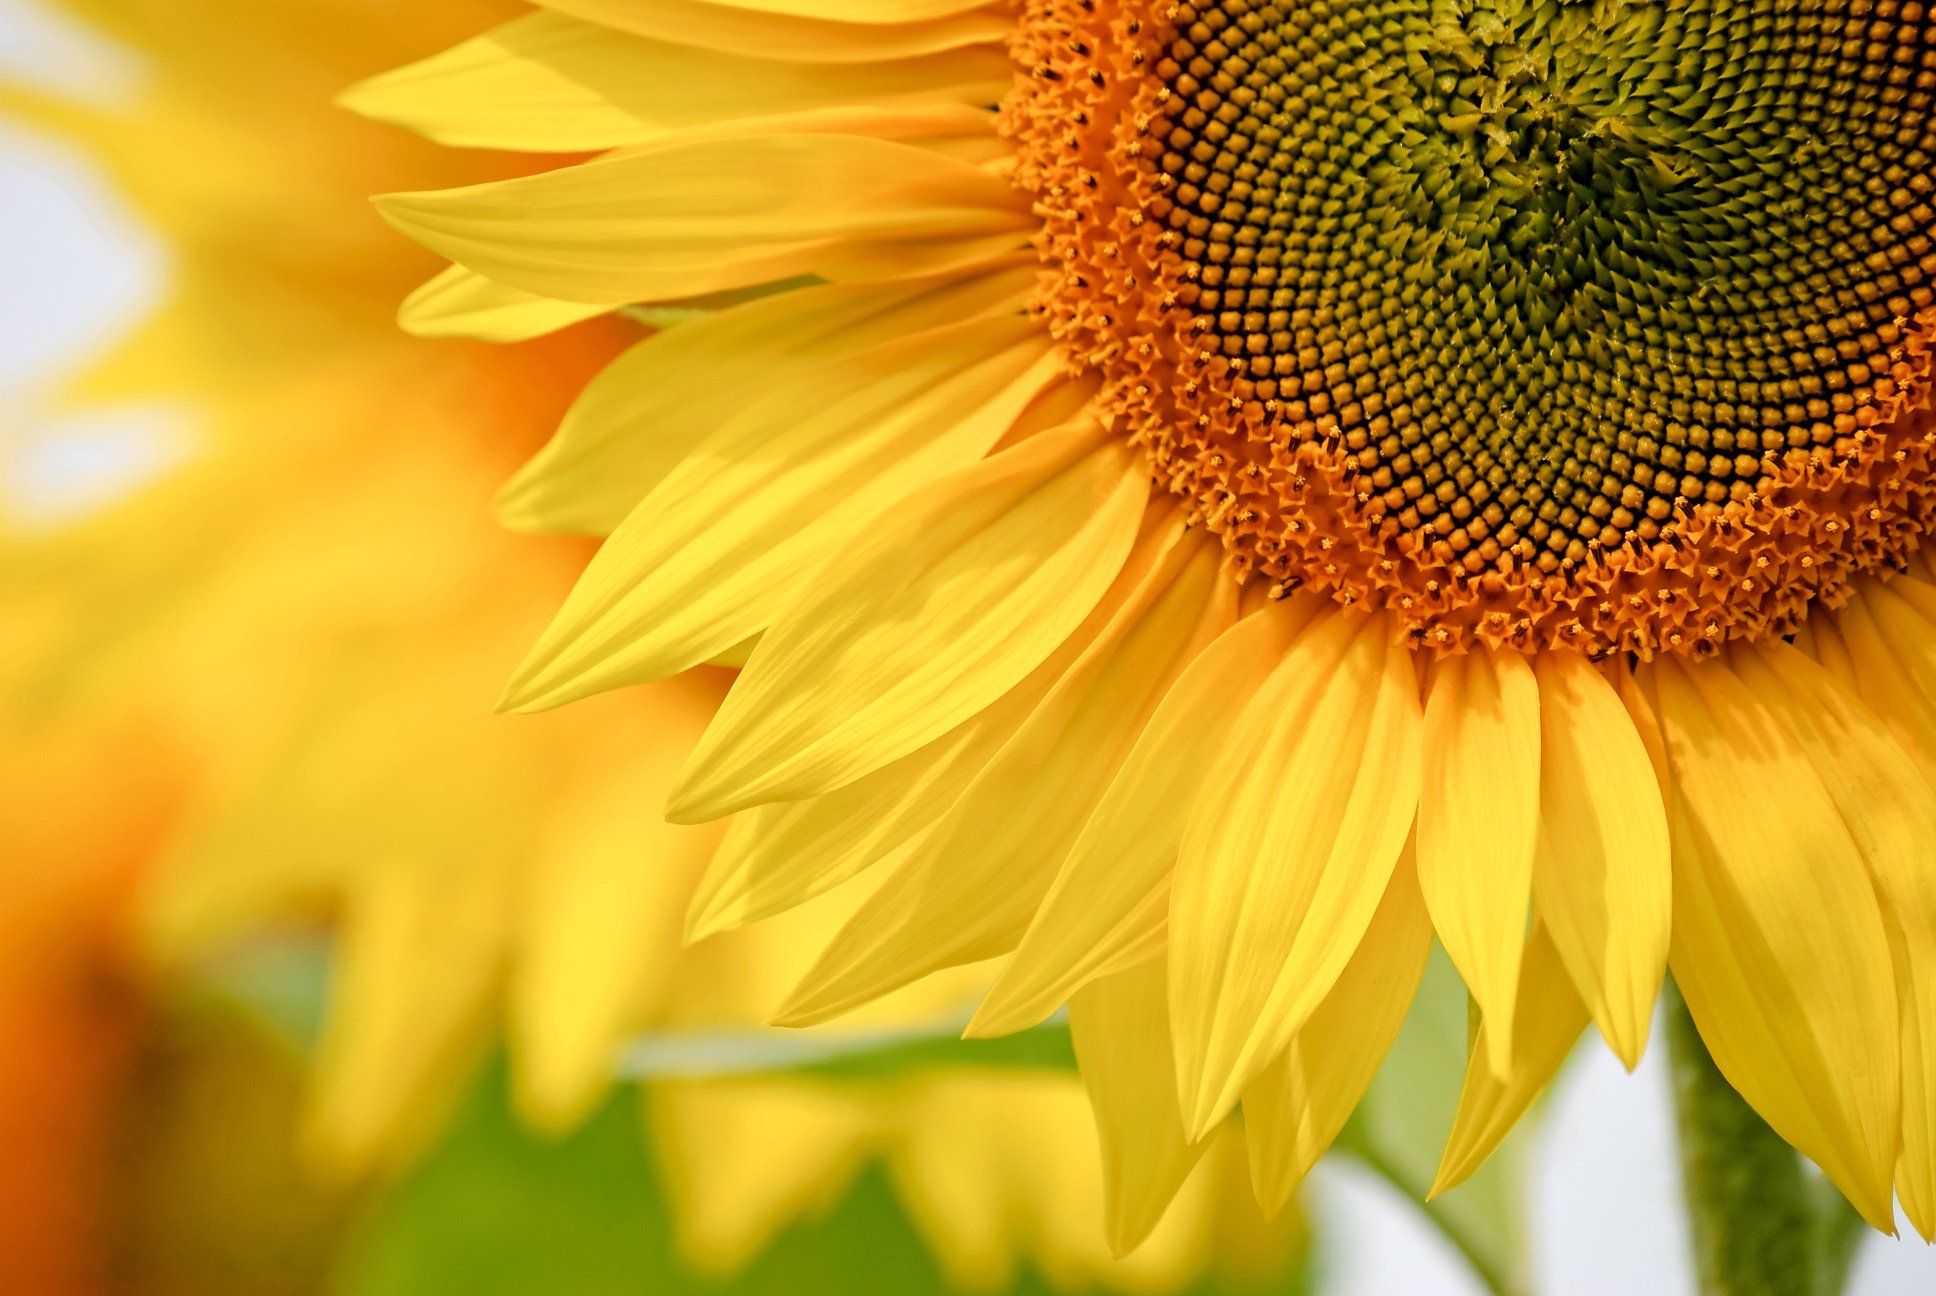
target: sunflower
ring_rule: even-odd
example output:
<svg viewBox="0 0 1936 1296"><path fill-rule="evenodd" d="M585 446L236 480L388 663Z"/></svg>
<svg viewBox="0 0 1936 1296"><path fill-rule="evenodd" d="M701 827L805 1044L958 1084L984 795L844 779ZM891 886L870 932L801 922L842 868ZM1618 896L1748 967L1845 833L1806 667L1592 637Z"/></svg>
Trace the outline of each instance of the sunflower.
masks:
<svg viewBox="0 0 1936 1296"><path fill-rule="evenodd" d="M535 547L490 523L488 496L593 370L644 329L623 320L589 324L503 352L456 340L427 347L395 333L394 301L427 261L369 217L363 194L430 167L454 183L506 171L504 157L457 158L336 111L329 99L352 79L503 12L498 5L452 0L399 19L380 3L226 3L185 24L171 3L69 6L147 57L150 73L133 102L91 106L0 86L13 117L84 148L166 241L170 294L154 317L64 394L64 405L93 412L164 407L182 427L185 462L100 513L51 529L0 513L7 622L0 646L0 719L9 773L0 910L25 925L0 962L0 1036L21 1037L68 1012L77 1050L107 1028L55 996L98 926L115 930L116 967L166 984L265 936L325 922L337 933L329 1000L307 1112L309 1152L342 1176L398 1167L433 1137L493 1039L508 1036L518 1109L532 1126L557 1133L577 1124L611 1090L620 1044L644 1028L720 1030L754 1026L867 888L827 896L782 924L681 948L683 913L720 833L665 824L656 810L729 679L706 666L605 705L514 725L488 713L500 676L584 563L582 541ZM1210 1166L1152 1246L1126 1263L1112 1256L1080 1081L1063 1073L910 1070L875 1082L758 1075L643 1085L684 1251L710 1272L738 1268L788 1224L837 1198L863 1164L879 1159L951 1277L985 1290L1024 1264L1064 1285L1169 1291L1237 1253L1280 1266L1300 1236L1294 1219L1269 1227ZM597 312L496 297L467 299L465 325L504 337ZM924 1024L987 984L984 969L929 984L875 1011L879 1024ZM41 1216L11 1210L12 1179L0 1184L0 1226L42 1233ZM40 1073L0 1065L0 1089L25 1099ZM78 1079L67 1096L79 1122L107 1116ZM22 1140L53 1106L22 1101ZM467 291L445 284L439 310Z"/></svg>
<svg viewBox="0 0 1936 1296"><path fill-rule="evenodd" d="M1135 0L542 0L540 10L353 90L349 105L455 146L600 151L529 177L379 199L390 222L455 264L412 308L461 329L461 300L536 311L732 304L638 344L604 370L498 502L514 527L610 534L510 685L505 704L529 712L666 675L758 640L669 800L675 822L735 817L692 911L695 935L756 921L869 869L882 880L789 997L781 1022L815 1024L947 966L1010 955L971 1033L1015 1031L1069 1002L1118 1203L1147 1221L1211 1134L1241 1103L1261 1193L1281 1197L1340 1128L1397 1027L1436 935L1482 1015L1441 1185L1466 1175L1533 1099L1588 1022L1632 1066L1667 965L1724 1077L1883 1230L1894 1193L1925 1237L1936 1230L1936 579L1921 555L1936 459L1929 409L1936 27L1904 0L1737 3Z"/></svg>

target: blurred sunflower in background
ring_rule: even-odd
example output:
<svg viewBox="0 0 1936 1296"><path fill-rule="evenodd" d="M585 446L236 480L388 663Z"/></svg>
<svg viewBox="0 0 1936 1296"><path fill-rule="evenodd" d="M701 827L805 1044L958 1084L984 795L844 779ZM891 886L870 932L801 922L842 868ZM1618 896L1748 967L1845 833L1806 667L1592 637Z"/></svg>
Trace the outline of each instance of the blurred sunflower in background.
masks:
<svg viewBox="0 0 1936 1296"><path fill-rule="evenodd" d="M1936 33L1920 4L1335 3L898 0L542 0L540 9L356 88L348 105L456 147L599 154L532 175L378 200L392 224L455 263L406 308L420 331L534 332L556 311L706 312L634 345L603 370L497 502L514 527L609 536L510 683L505 705L534 712L682 672L757 642L670 795L673 822L733 820L694 901L689 935L746 926L866 874L876 886L793 990L777 1020L819 1024L938 971L1010 955L969 1033L1028 1028L1068 1001L1123 1241L1152 1223L1205 1144L1240 1104L1260 1196L1281 1201L1345 1122L1402 1020L1435 935L1466 981L1481 1020L1440 1186L1468 1175L1540 1091L1589 1021L1629 1067L1640 1058L1666 967L1725 1080L1882 1230L1895 1197L1925 1237L1936 1232L1936 581L1920 552L1936 480L1930 365Z"/></svg>
<svg viewBox="0 0 1936 1296"><path fill-rule="evenodd" d="M688 1045L752 1032L870 887L864 880L765 930L727 933L683 951L684 915L721 832L663 822L664 796L731 677L703 663L658 686L537 721L505 721L488 710L504 672L585 563L583 541L537 545L499 530L486 503L598 367L649 330L634 320L578 321L599 312L443 277L420 332L456 321L501 340L557 332L506 350L398 334L394 304L425 267L368 212L367 192L433 173L453 184L530 167L506 156L457 157L343 112L330 101L347 83L507 14L504 5L458 0L398 15L375 3L224 3L186 23L172 3L77 2L66 7L149 61L135 101L103 108L9 86L8 116L84 148L166 241L172 274L163 308L62 397L75 410L170 409L186 441L181 463L99 514L50 524L2 518L8 622L0 646L10 796L3 816L8 961L0 967L0 1088L9 1102L0 1228L48 1250L43 1291L91 1290L127 1136L112 1129L144 1100L142 1062L181 987L227 982L334 933L327 999L302 1119L310 1162L368 1186L432 1157L496 1039L507 1041L512 1099L527 1125L555 1137L604 1117L623 1042L646 1029ZM1056 1066L714 1076L716 1063L676 1074L642 1064L648 1128L685 1263L722 1282L799 1220L831 1210L868 1163L878 1161L948 1284L987 1291L1031 1281L1156 1292L1295 1269L1303 1241L1295 1211L1268 1225L1249 1202L1239 1153L1220 1154L1148 1248L1125 1262L1104 1225L1101 1171L1079 1079ZM315 1200L285 1283L309 1291L347 1207L279 1162L260 1170L264 1198ZM875 1031L955 1029L989 974L972 968L875 1009ZM17 1072L13 1058L62 1059Z"/></svg>

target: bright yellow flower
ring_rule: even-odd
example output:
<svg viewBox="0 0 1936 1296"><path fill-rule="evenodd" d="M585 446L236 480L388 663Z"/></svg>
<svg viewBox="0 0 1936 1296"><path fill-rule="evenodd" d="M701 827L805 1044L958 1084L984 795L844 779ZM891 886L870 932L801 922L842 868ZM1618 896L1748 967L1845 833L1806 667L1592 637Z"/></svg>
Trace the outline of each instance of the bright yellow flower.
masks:
<svg viewBox="0 0 1936 1296"><path fill-rule="evenodd" d="M611 1085L620 1043L649 1023L751 1028L778 1005L773 968L822 942L861 895L829 896L794 929L726 935L681 953L683 914L718 831L666 825L657 809L725 686L726 672L701 666L651 690L532 722L491 716L497 681L584 563L582 541L532 546L489 521L488 496L600 362L642 329L605 321L505 352L456 341L427 346L396 333L393 303L428 259L388 236L363 196L408 174L461 182L508 169L503 157L457 158L341 112L328 101L354 78L501 14L496 4L456 0L399 14L376 0L227 0L184 16L178 4L103 2L72 6L148 57L150 74L133 104L106 111L10 92L16 113L87 147L168 241L174 278L166 306L75 393L91 409L164 402L188 425L189 462L103 514L48 533L6 520L5 690L10 752L84 743L95 762L170 782L163 813L58 766L57 796L11 800L2 828L48 840L71 834L75 819L151 829L113 862L144 877L142 930L156 962L176 969L268 926L329 918L341 932L308 1132L317 1154L344 1171L406 1157L428 1137L489 1038L509 1034L518 1103L532 1122L558 1129L575 1123ZM1150 1253L1118 1263L1105 1239L1094 1137L1076 1078L1048 1073L912 1074L871 1085L764 1078L656 1085L648 1098L693 1260L730 1269L878 1155L951 1272L984 1285L1023 1260L1062 1281L1159 1291L1193 1278L1236 1243L1279 1259L1295 1224L1269 1229L1248 1209L1232 1212L1228 1174L1207 1173ZM927 1022L987 977L971 972L881 1009L881 1022ZM520 303L515 317L559 326L586 312Z"/></svg>
<svg viewBox="0 0 1936 1296"><path fill-rule="evenodd" d="M1014 1031L1069 1001L1122 1213L1146 1223L1212 1131L1241 1103L1263 1195L1279 1200L1341 1127L1396 1029L1436 933L1484 1015L1441 1182L1468 1174L1533 1099L1588 1021L1632 1065L1668 962L1721 1072L1878 1227L1890 1227L1892 1188L1921 1232L1936 1229L1936 793L1936 582L1919 553L1935 478L1929 414L1935 51L1919 4L1472 5L1093 0L541 0L542 10L359 87L350 104L456 146L604 151L535 176L380 200L392 223L457 264L411 304L418 326L454 329L487 301L497 331L539 331L552 311L746 298L639 344L605 370L499 501L514 526L611 534L509 687L508 705L529 712L670 674L760 637L669 803L678 823L738 814L693 913L700 933L750 923L871 868L881 883L794 991L782 1020L820 1022L939 969L1012 953L972 1030Z"/></svg>

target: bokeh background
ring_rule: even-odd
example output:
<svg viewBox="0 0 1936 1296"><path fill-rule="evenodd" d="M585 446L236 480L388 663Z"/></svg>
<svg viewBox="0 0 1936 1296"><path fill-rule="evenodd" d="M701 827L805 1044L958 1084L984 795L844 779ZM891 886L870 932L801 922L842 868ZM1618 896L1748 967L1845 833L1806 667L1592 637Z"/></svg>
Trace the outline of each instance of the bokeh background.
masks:
<svg viewBox="0 0 1936 1296"><path fill-rule="evenodd" d="M131 1296L234 1296L324 1291L354 1296L631 1292L942 1292L947 1286L876 1170L819 1218L796 1226L730 1284L689 1275L677 1260L662 1187L639 1148L645 1137L636 1105L616 1098L563 1141L527 1135L509 1115L503 1064L489 1064L434 1148L398 1179L347 1190L316 1185L293 1149L303 1062L325 991L328 945L320 939L264 945L154 999L144 990L105 981L68 1002L38 1036L50 1084L69 1074L99 1074L106 1162L76 1168L111 1225L97 1235ZM167 252L83 156L23 129L0 124L0 504L13 517L53 529L106 505L194 453L178 412L161 405L82 417L56 408L49 394L153 311L169 280ZM1525 1223L1534 1290L1554 1296L1693 1296L1665 1078L1658 1051L1630 1078L1603 1048L1587 1047L1562 1076L1525 1154ZM1456 1252L1384 1181L1340 1157L1321 1165L1305 1202L1314 1237L1311 1288L1321 1296L1465 1296L1481 1292ZM145 75L141 59L29 0L0 0L0 77L110 105L132 95ZM1851 1290L1859 1296L1936 1294L1936 1253L1916 1240L1864 1239ZM99 1220L46 1219L46 1184L12 1182L0 1165L0 1239L44 1227L99 1228ZM35 919L0 889L0 937L23 963L60 957L36 944ZM0 1295L73 1296L13 1285L0 1253ZM113 1064L62 1072L76 1057Z"/></svg>

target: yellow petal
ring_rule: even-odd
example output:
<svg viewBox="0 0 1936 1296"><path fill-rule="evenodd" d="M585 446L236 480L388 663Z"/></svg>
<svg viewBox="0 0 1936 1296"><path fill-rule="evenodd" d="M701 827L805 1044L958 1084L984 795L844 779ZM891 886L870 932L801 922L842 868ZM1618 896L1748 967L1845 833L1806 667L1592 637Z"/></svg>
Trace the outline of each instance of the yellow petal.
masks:
<svg viewBox="0 0 1936 1296"><path fill-rule="evenodd" d="M420 338L460 337L500 343L517 342L541 336L604 313L606 307L537 296L492 281L460 266L450 266L412 292L399 310L398 323L404 331Z"/></svg>
<svg viewBox="0 0 1936 1296"><path fill-rule="evenodd" d="M655 0L649 5L633 0L541 0L543 8L635 34L699 48L755 57L816 62L872 62L919 55L981 43L999 46L1007 39L1014 20L1008 15L992 9L970 10L914 22L864 24L833 17L799 17L719 4L709 0Z"/></svg>
<svg viewBox="0 0 1936 1296"><path fill-rule="evenodd" d="M802 1218L817 1215L840 1199L877 1140L881 1118L863 1098L826 1087L782 1080L715 1080L654 1083L645 1090L653 1144L665 1180L681 1255L700 1273L717 1278L732 1275L761 1252L784 1227Z"/></svg>
<svg viewBox="0 0 1936 1296"><path fill-rule="evenodd" d="M692 451L736 415L762 410L772 427L746 429L747 440L762 444L778 440L805 410L844 394L826 385L828 373L852 383L860 374L846 367L855 357L887 343L1014 308L1033 278L1019 269L956 280L817 286L774 294L663 330L622 354L584 388L550 442L504 486L495 503L500 520L517 529L607 534ZM751 372L761 376L752 390L744 379Z"/></svg>
<svg viewBox="0 0 1936 1296"><path fill-rule="evenodd" d="M781 1024L802 1025L824 1020L942 968L976 962L1007 951L1019 940L1069 847L1175 673L1196 653L1207 609L1228 584L1218 571L1218 546L1184 530L1179 520L1158 533L1145 564L1132 560L1117 585L1131 591L1094 641L963 793L835 937L781 1012Z"/></svg>
<svg viewBox="0 0 1936 1296"><path fill-rule="evenodd" d="M305 1137L323 1164L338 1172L364 1172L386 1157L404 1155L430 1133L430 1121L452 1100L488 1038L489 1014L508 950L510 930L509 869L469 868L461 877L415 860L394 858L360 874L349 896L329 1012L317 1056L316 1091Z"/></svg>
<svg viewBox="0 0 1936 1296"><path fill-rule="evenodd" d="M506 705L523 710L545 709L597 692L682 671L762 631L817 566L869 528L889 505L959 466L975 463L1054 377L1059 364L1027 321L992 319L952 326L823 366L811 378L737 413L676 464L602 546L507 689Z"/></svg>
<svg viewBox="0 0 1936 1296"><path fill-rule="evenodd" d="M1490 1023L1491 1063L1503 1075L1510 1056L1514 1007L1530 904L1540 796L1540 698L1537 680L1527 658L1511 650L1482 650L1445 660L1433 681L1425 708L1423 781L1418 814L1417 854L1421 885L1440 940Z"/></svg>
<svg viewBox="0 0 1936 1296"><path fill-rule="evenodd" d="M375 201L382 214L402 232L457 263L526 292L606 306L691 297L805 275L840 280L889 277L970 267L1019 246L1034 223L1024 199L1000 176L921 148L855 135L788 134L650 146L531 176L444 191L388 195Z"/></svg>
<svg viewBox="0 0 1936 1296"><path fill-rule="evenodd" d="M807 582L800 599L770 628L688 763L668 813L683 821L708 819L763 802L817 795L858 779L951 730L1000 697L1049 656L1090 613L1123 566L1139 529L1149 488L1148 467L1132 449L1086 425L1038 436L922 490L874 522L845 553Z"/></svg>
<svg viewBox="0 0 1936 1296"><path fill-rule="evenodd" d="M726 7L745 9L756 13L805 17L856 24L903 24L923 21L958 13L981 7L987 0L712 0Z"/></svg>
<svg viewBox="0 0 1936 1296"><path fill-rule="evenodd" d="M1541 656L1536 665L1541 716L1540 827L1534 877L1538 913L1606 1041L1630 1069L1638 1063L1647 1040L1654 1002L1665 970L1671 920L1671 864L1665 812L1656 771L1632 719L1604 675L1582 657L1557 653Z"/></svg>
<svg viewBox="0 0 1936 1296"><path fill-rule="evenodd" d="M1863 705L1849 685L1790 646L1777 643L1739 657L1741 678L1781 714L1804 745L1866 862L1880 898L1894 968L1901 1016L1903 1077L1902 1145L1895 1177L1906 1213L1925 1238L1936 1229L1936 1143L1936 1025L1936 901L1936 870L1928 866L1931 843L1936 842L1936 790L1908 748L1897 741L1877 711ZM1883 694L1884 703L1906 701L1899 690Z"/></svg>
<svg viewBox="0 0 1936 1296"><path fill-rule="evenodd" d="M1524 949L1512 1051L1503 1074L1489 1062L1488 1023L1483 1022L1473 1046L1454 1123L1430 1193L1433 1197L1459 1184L1476 1171L1551 1080L1570 1053L1589 1017L1545 928L1536 926Z"/></svg>
<svg viewBox="0 0 1936 1296"><path fill-rule="evenodd" d="M1368 930L1330 992L1284 1051L1244 1093L1243 1108L1256 1196L1268 1215L1279 1213L1352 1114L1397 1035L1414 996L1431 949L1432 932L1412 861L1404 860L1395 871Z"/></svg>
<svg viewBox="0 0 1936 1296"><path fill-rule="evenodd" d="M918 134L938 109L984 106L999 101L1013 72L1002 50L982 45L889 62L830 64L754 59L651 39L542 11L512 21L443 53L363 81L342 94L338 103L365 116L403 126L446 145L541 152L588 152L641 143L690 128L730 123L737 131L826 130L870 134L885 114L907 117ZM993 131L992 117L983 110L980 129Z"/></svg>
<svg viewBox="0 0 1936 1296"><path fill-rule="evenodd" d="M1071 1000L1070 1025L1080 1070L1089 1095L1101 1147L1104 1187L1105 1230L1112 1253L1120 1257L1135 1249L1153 1231L1204 1150L1204 1143L1186 1140L1173 1077L1173 1047L1169 1025L1167 979L1161 960L1090 983Z"/></svg>
<svg viewBox="0 0 1936 1296"><path fill-rule="evenodd" d="M1319 606L1314 599L1293 597L1270 605L1232 626L1198 655L1174 682L1083 828L1023 940L969 1027L969 1036L996 1036L1037 1024L1116 959L1155 933L1159 939L1167 919L1170 879L1189 810L1209 768L1249 698L1281 662L1289 644Z"/></svg>
<svg viewBox="0 0 1936 1296"><path fill-rule="evenodd" d="M1838 806L1789 723L1720 659L1692 667L1664 658L1653 671L1660 724L1672 777L1668 808L1674 851L1674 914L1670 964L1704 1042L1724 1076L1780 1135L1815 1161L1871 1222L1886 1231L1892 1226L1891 1191L1900 1121L1900 1056L1896 992L1884 920L1863 857Z"/></svg>
<svg viewBox="0 0 1936 1296"><path fill-rule="evenodd" d="M682 911L718 838L717 829L668 826L654 811L652 789L668 786L683 752L696 737L722 689L711 681L682 678L656 687L640 723L651 726L651 742L642 743L634 726L616 727L592 764L603 772L596 778L581 777L573 795L562 800L550 831L530 851L531 866L515 972L508 991L515 1088L521 1110L534 1123L553 1130L568 1129L591 1110L610 1084L619 1047L656 1003L676 958Z"/></svg>
<svg viewBox="0 0 1936 1296"><path fill-rule="evenodd" d="M1384 618L1345 611L1320 617L1292 644L1281 667L1250 701L1204 783L1184 832L1172 889L1170 924L1171 1017L1178 1041L1179 1085L1189 1133L1199 1137L1219 1122L1264 1067L1284 1049L1330 990L1370 924L1411 829L1418 803L1420 707L1410 650L1394 643Z"/></svg>

